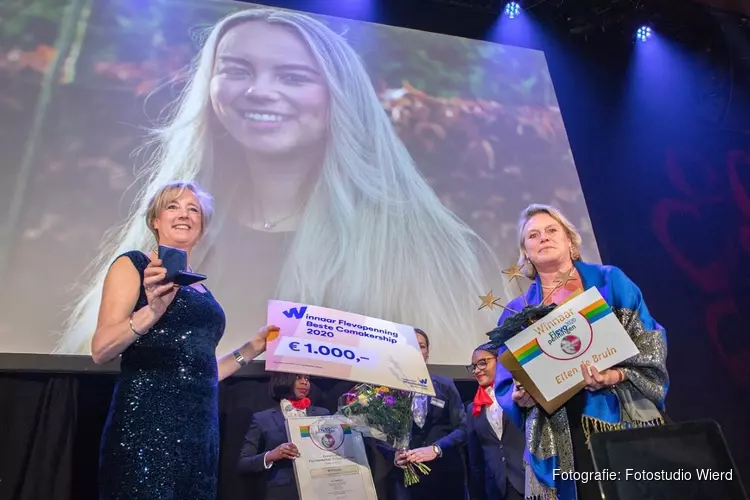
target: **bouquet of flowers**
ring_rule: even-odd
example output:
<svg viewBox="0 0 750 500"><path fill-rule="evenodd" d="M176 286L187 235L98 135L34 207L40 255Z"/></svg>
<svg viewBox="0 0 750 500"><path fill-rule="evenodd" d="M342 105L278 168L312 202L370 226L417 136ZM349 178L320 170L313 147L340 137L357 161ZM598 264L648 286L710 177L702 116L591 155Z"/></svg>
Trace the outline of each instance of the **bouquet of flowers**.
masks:
<svg viewBox="0 0 750 500"><path fill-rule="evenodd" d="M365 436L374 438L387 444L396 451L404 451L408 450L413 420L412 411L412 404L414 397L414 393L381 386L375 386L368 384L360 384L340 399L338 413L349 419L353 428ZM419 482L418 472L428 475L431 469L426 465L421 463L408 463L404 470L404 480L407 487Z"/></svg>

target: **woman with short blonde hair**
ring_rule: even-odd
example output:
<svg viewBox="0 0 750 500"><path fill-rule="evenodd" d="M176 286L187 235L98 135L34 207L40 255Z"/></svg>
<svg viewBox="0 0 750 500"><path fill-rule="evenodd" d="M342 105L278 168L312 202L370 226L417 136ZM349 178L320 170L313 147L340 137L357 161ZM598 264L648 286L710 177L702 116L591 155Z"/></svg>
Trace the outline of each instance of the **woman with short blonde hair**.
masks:
<svg viewBox="0 0 750 500"><path fill-rule="evenodd" d="M162 245L184 253L188 260L184 271L191 271L190 255L207 228L213 212L211 197L193 182L175 181L163 185L148 202L143 221L153 234L149 255L137 249L126 252L114 259L105 277L98 318L90 348L94 362L102 364L121 357L120 369L101 441L99 484L100 500L166 498L192 500L211 500L216 499L219 449L218 406L218 383L264 351L269 333L279 329L273 326L264 327L250 340L230 354L217 359L216 348L224 332L225 316L222 308L209 290L200 282L181 286L169 279L157 248Z"/></svg>
<svg viewBox="0 0 750 500"><path fill-rule="evenodd" d="M553 471L581 472L580 478L595 471L587 443L591 432L657 425L664 422L663 412L669 381L666 365L667 343L665 330L650 314L639 288L618 267L584 262L580 255L581 238L576 229L558 209L549 206L533 204L522 211L519 220L520 264L534 281L525 295L510 302L498 322L498 326L490 335L496 338L506 338L519 332L503 330L517 328L523 324L511 310L520 311L527 305L560 305L578 293L596 287L639 350L639 354L611 368L599 371L593 366L579 366L586 386L552 415L547 414L524 389L515 383L512 376L501 364L497 364L495 376L495 393L498 402L511 420L526 432L527 468L525 491L526 498L569 500L590 500L602 498L596 481L566 479Z"/></svg>
<svg viewBox="0 0 750 500"><path fill-rule="evenodd" d="M533 263L529 259L526 253L525 244L524 229L530 219L539 214L547 214L560 224L560 225L565 232L570 242L570 257L572 261L582 261L581 252L582 238L576 226L556 208L550 205L536 204L531 204L524 209L520 214L517 226L520 253L517 265L522 268L525 275L532 280L536 277L537 273Z"/></svg>

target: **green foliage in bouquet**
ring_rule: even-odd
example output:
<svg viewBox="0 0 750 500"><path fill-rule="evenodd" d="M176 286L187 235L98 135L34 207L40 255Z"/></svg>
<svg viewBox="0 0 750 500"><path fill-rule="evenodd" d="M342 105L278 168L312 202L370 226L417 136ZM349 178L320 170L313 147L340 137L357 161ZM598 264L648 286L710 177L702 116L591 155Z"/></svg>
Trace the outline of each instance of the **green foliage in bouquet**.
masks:
<svg viewBox="0 0 750 500"><path fill-rule="evenodd" d="M398 451L406 451L408 448L413 420L412 405L414 394L410 392L381 386L375 386L368 384L360 384L347 394L343 396L344 401L340 402L338 413L344 416L350 420L354 429L383 442ZM407 463L404 469L405 486L410 486L419 482L418 472L428 475L431 469L426 465L421 463Z"/></svg>

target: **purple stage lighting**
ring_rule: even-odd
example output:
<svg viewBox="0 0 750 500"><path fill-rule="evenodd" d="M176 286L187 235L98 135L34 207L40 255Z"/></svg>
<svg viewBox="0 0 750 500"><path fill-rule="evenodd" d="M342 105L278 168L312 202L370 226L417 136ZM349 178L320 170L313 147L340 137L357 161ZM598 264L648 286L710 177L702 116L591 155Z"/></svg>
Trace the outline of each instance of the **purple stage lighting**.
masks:
<svg viewBox="0 0 750 500"><path fill-rule="evenodd" d="M646 26L642 26L637 30L636 35L637 40L644 42L648 40L652 35L652 31L650 27Z"/></svg>
<svg viewBox="0 0 750 500"><path fill-rule="evenodd" d="M509 2L504 9L504 14L512 19L519 16L521 12L521 8L519 4L515 2Z"/></svg>

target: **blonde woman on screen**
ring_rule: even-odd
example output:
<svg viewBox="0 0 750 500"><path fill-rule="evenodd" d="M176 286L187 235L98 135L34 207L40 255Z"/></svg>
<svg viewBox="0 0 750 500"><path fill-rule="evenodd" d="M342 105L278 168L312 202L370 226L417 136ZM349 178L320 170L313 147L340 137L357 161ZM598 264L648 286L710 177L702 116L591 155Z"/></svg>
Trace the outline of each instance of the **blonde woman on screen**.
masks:
<svg viewBox="0 0 750 500"><path fill-rule="evenodd" d="M255 314L264 314L266 299L273 298L325 306L408 324L420 324L434 333L434 357L437 364L468 355L477 335L490 329L495 319L476 311L477 296L489 288L482 276L496 269L489 247L466 225L444 206L418 171L411 156L395 132L380 103L361 60L344 39L316 20L292 11L258 8L231 14L212 27L168 124L156 133L158 148L133 214L116 237L114 247L100 255L96 276L77 304L57 351L68 353L87 353L95 324L104 275L113 258L128 249L149 249L150 235L142 216L146 202L158 187L174 179L195 179L210 187L226 205L217 207L218 226L224 223L223 231L206 234L202 253L195 258L198 266L202 257L220 262L227 274L220 285L238 300L236 308L257 307ZM265 279L270 283L266 295L247 297L246 289ZM282 247L255 246L277 236L285 239ZM278 269L269 274L273 259L280 259ZM223 247L236 253L221 255ZM214 246L218 235L224 243Z"/></svg>

